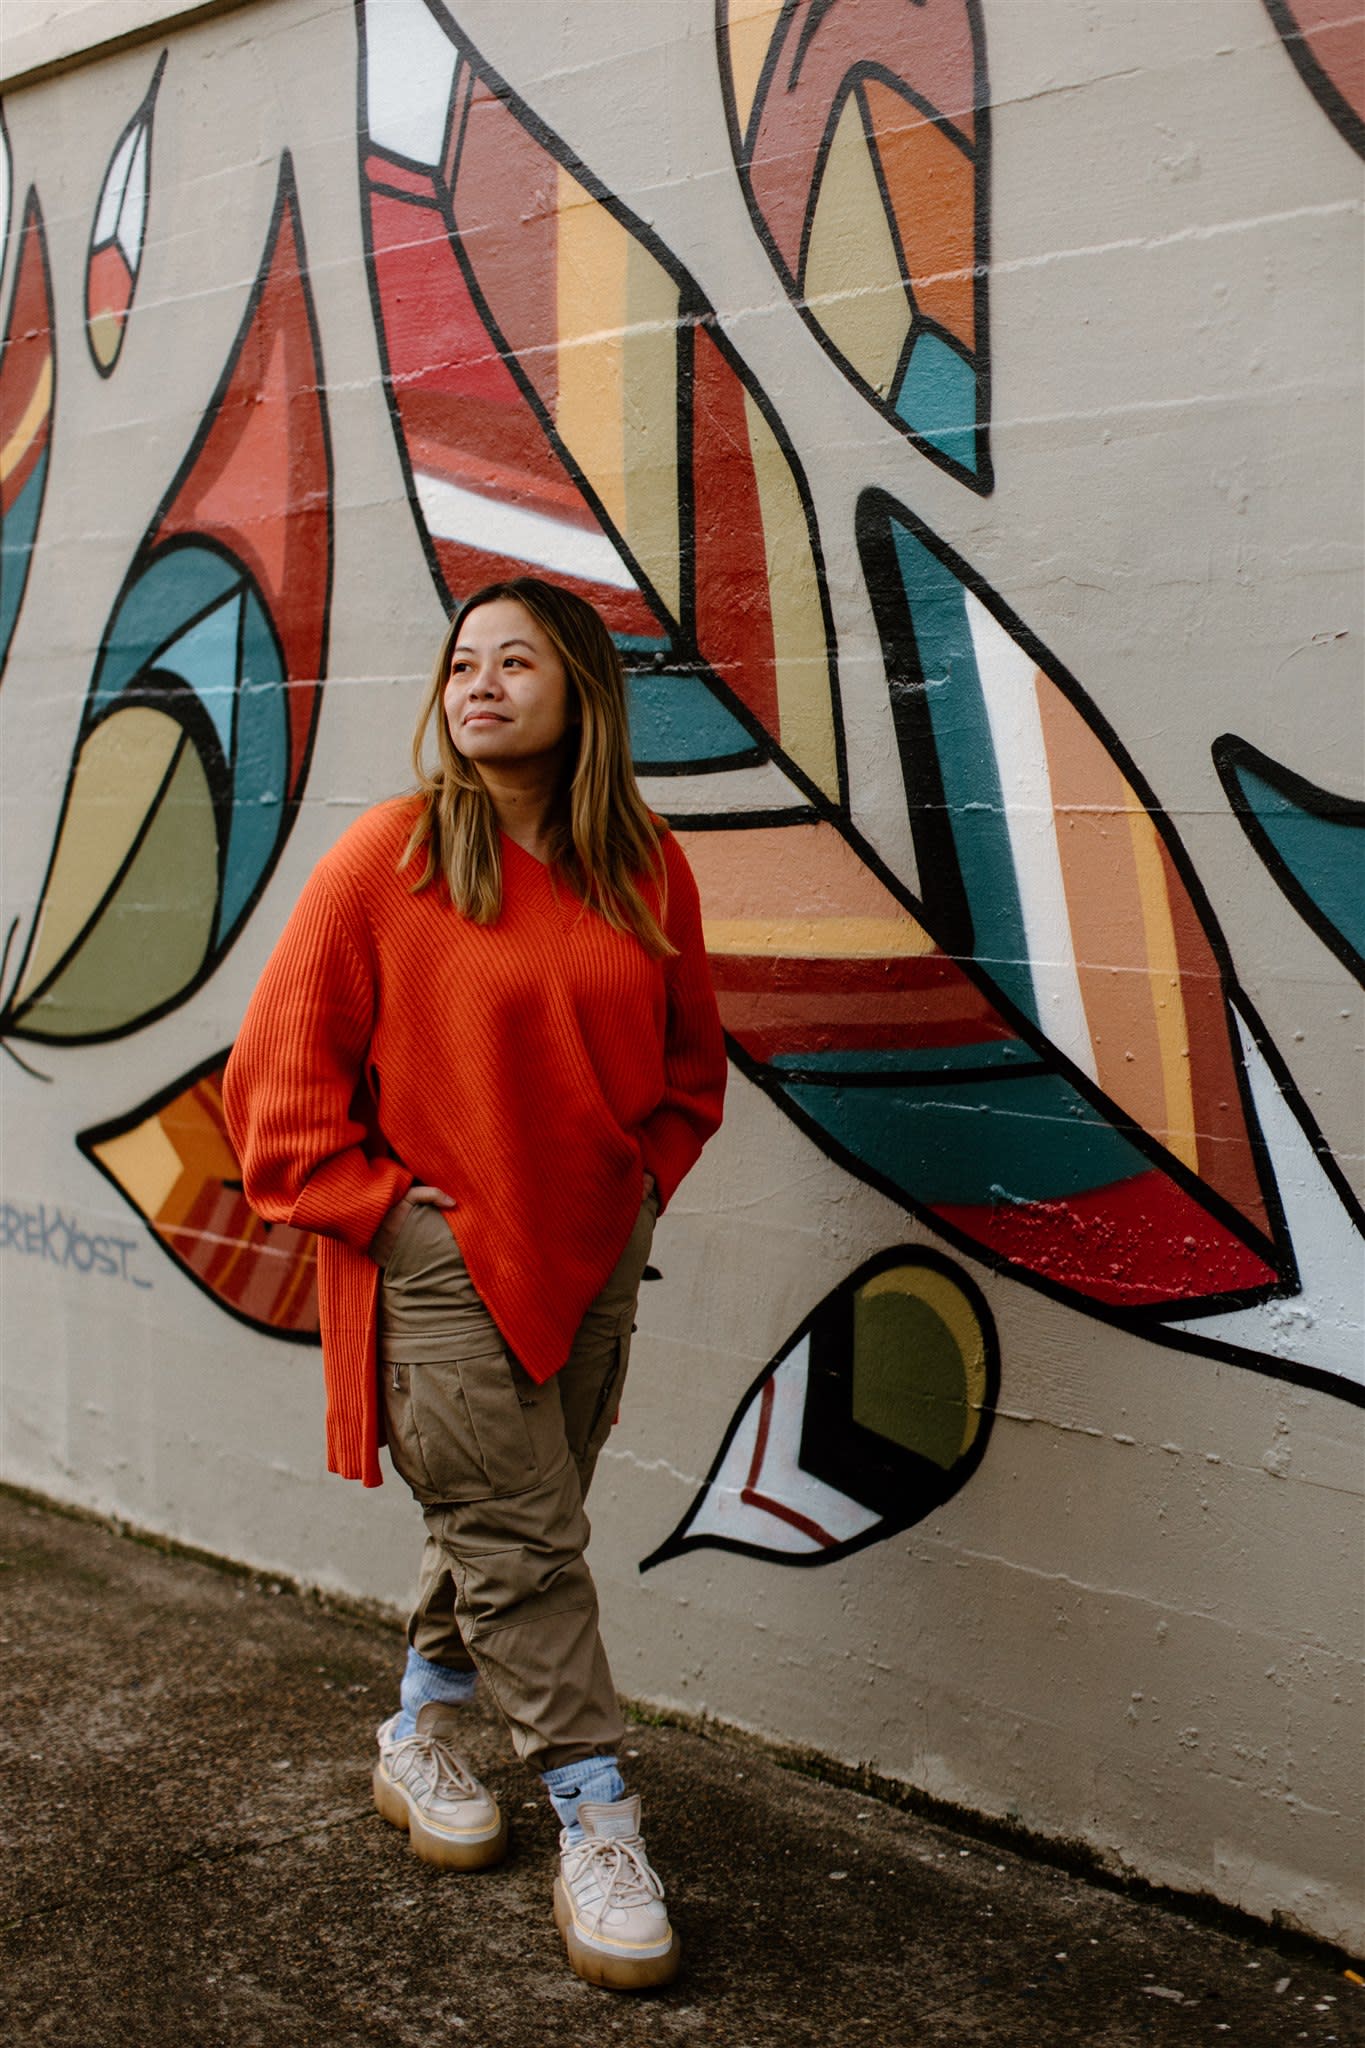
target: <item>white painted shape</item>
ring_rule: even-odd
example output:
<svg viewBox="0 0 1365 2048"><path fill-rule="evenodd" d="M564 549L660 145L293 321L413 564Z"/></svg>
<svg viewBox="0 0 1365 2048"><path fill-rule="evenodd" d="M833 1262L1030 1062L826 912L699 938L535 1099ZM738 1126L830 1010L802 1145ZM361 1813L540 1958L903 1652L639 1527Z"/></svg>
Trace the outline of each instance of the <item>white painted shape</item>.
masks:
<svg viewBox="0 0 1365 2048"><path fill-rule="evenodd" d="M873 1527L881 1517L802 1469L798 1463L808 1383L809 1337L803 1337L772 1373L773 1404L765 1452L756 1479L756 1490L816 1523L836 1542L847 1541ZM764 1390L762 1384L750 1397L738 1430L685 1535L690 1538L711 1534L790 1554L815 1554L825 1547L798 1527L741 1499L752 1465Z"/></svg>
<svg viewBox="0 0 1365 2048"><path fill-rule="evenodd" d="M116 233L118 242L131 270L136 272L139 263L145 223L149 172L148 127L143 121L138 127L133 155L129 168L123 204L119 213Z"/></svg>
<svg viewBox="0 0 1365 2048"><path fill-rule="evenodd" d="M683 824L689 817L804 808L809 800L770 760L748 768L722 768L676 775L640 776L639 785L649 807L674 823Z"/></svg>
<svg viewBox="0 0 1365 2048"><path fill-rule="evenodd" d="M115 236L138 132L134 129L123 136L112 158L101 193L94 227L93 242L101 246Z"/></svg>
<svg viewBox="0 0 1365 2048"><path fill-rule="evenodd" d="M1281 1092L1243 1019L1234 1008L1256 1112L1268 1148L1301 1281L1298 1295L1217 1316L1172 1321L1171 1328L1337 1375L1355 1384L1365 1384L1365 1242L1326 1174L1304 1129Z"/></svg>
<svg viewBox="0 0 1365 2048"><path fill-rule="evenodd" d="M382 148L433 168L440 163L458 51L421 0L368 0L364 10L366 49L366 104L370 138Z"/></svg>
<svg viewBox="0 0 1365 2048"><path fill-rule="evenodd" d="M1095 1058L1077 972L1056 833L1055 813L1037 697L1035 664L972 592L966 591L966 609L1000 779L1023 916L1029 963L1042 1026L1054 1043L1092 1079L1097 1078Z"/></svg>
<svg viewBox="0 0 1365 2048"><path fill-rule="evenodd" d="M632 589L639 587L612 543L601 534L523 507L507 504L421 471L413 473L416 491L428 529L435 536L528 562L542 568L615 588Z"/></svg>

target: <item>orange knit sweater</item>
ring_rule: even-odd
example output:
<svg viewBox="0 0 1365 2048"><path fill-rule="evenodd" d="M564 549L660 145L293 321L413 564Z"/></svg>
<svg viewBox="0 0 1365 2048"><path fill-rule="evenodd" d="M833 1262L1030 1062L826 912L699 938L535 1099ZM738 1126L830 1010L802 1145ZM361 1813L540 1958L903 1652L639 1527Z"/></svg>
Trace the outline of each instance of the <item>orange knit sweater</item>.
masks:
<svg viewBox="0 0 1365 2048"><path fill-rule="evenodd" d="M705 958L696 885L676 841L665 835L666 930L678 953L661 962L585 908L540 862L503 836L503 909L495 924L479 927L457 913L439 884L416 894L396 865L417 810L407 798L364 814L316 866L260 979L227 1068L223 1100L249 1203L263 1217L320 1232L319 1274L329 1469L379 1485L378 1268L365 1252L385 1214L415 1181L437 1186L456 1199L449 1220L475 1285L517 1358L541 1382L563 1365L582 1314L607 1280L631 1234L648 1170L665 1204L721 1120L725 1051Z"/></svg>

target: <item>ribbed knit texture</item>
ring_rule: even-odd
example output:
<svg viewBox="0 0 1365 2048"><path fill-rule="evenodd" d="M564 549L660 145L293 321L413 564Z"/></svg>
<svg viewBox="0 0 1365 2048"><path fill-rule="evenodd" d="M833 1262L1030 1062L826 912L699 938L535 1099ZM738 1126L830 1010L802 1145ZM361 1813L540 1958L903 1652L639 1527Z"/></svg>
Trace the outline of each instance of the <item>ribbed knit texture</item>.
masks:
<svg viewBox="0 0 1365 2048"><path fill-rule="evenodd" d="M378 1485L380 1428L376 1359L378 1268L365 1252L386 1212L415 1181L443 1188L457 1203L447 1215L473 1280L514 1354L538 1382L560 1369L583 1314L614 1269L636 1219L646 1170L666 1203L720 1120L726 1057L705 957L696 885L675 840L666 835L666 929L678 955L661 962L585 908L534 858L503 836L503 909L496 924L480 928L458 914L439 884L416 895L396 866L416 812L412 799L381 805L358 820L315 868L259 981L227 1068L223 1100L249 1203L263 1217L320 1232L319 1278L330 1469Z"/></svg>

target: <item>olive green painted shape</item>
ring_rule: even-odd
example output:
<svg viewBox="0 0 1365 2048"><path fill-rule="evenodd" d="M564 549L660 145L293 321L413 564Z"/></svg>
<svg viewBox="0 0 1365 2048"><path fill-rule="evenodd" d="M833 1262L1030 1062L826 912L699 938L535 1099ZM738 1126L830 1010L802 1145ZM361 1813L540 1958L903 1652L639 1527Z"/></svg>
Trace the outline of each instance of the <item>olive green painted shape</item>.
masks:
<svg viewBox="0 0 1365 2048"><path fill-rule="evenodd" d="M217 901L218 851L213 805L199 754L185 738L163 792L125 875L62 973L22 1015L23 1032L42 1038L80 1040L116 1033L184 993L200 971L207 955Z"/></svg>
<svg viewBox="0 0 1365 2048"><path fill-rule="evenodd" d="M961 1350L948 1326L926 1302L913 1294L893 1291L860 1296L854 1302L853 1421L947 1470L956 1462L969 1435L968 1382Z"/></svg>

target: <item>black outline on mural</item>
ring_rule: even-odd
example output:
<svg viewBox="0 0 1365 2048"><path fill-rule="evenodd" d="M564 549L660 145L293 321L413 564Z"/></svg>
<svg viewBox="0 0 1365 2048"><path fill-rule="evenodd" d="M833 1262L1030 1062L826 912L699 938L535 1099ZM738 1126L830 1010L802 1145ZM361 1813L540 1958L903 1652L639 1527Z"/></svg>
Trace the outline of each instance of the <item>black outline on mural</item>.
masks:
<svg viewBox="0 0 1365 2048"><path fill-rule="evenodd" d="M51 380L48 408L48 442L31 541L20 568L20 588L8 637L0 646L0 681L4 677L14 636L17 632L45 506L55 428L58 382L57 339L52 273L44 219L36 184L28 185L17 238L8 312L0 345L0 375L11 343L30 227L35 236L46 307ZM4 558L0 554L0 579L4 573ZM0 1037L3 1032L0 1014Z"/></svg>
<svg viewBox="0 0 1365 2048"><path fill-rule="evenodd" d="M114 1140L158 1114L160 1110L215 1071L223 1069L231 1050L231 1046L215 1053L161 1089L137 1108L74 1134L77 1148L139 1219L156 1249L217 1308L253 1331L289 1344L319 1347L320 1334L303 1330L287 1330L253 1317L230 1302L189 1266L167 1243L117 1178L96 1156L94 1147ZM261 1219L267 1232L275 1227Z"/></svg>
<svg viewBox="0 0 1365 2048"><path fill-rule="evenodd" d="M679 558L685 570L674 645L663 654L664 665L703 677L714 694L754 741L753 749L730 755L664 763L637 762L637 772L650 775L718 772L771 759L786 761L770 731L710 668L697 646L695 630L696 557L690 435L690 329L703 328L762 415L790 471L805 520L823 626L839 797L846 801L848 784L835 635L819 532L805 474L771 402L728 339L714 311L666 245L612 193L483 58L439 0L421 1L456 50L457 60L443 154L458 177L459 144L451 152L455 129L466 120L476 80L484 84L544 151L582 185L585 191L651 255L678 288L678 384ZM368 130L366 0L355 0L358 38L357 113L360 197L367 278L386 394L411 513L420 535L433 581L448 610L452 600L422 516L395 397L377 280L368 193L386 187L367 176L367 161L389 159L432 181L431 199L397 188L395 195L438 212L475 307L493 344L542 430L555 457L595 515L665 630L673 617L559 437L523 367L492 316L454 218L453 187L438 186L433 169L373 143ZM801 787L817 787L798 771Z"/></svg>
<svg viewBox="0 0 1365 2048"><path fill-rule="evenodd" d="M8 253L9 234L14 193L13 174L13 155L2 101L0 101L0 166L3 172L3 180L0 186L0 196L3 200L3 205L0 209L0 277L3 276L4 263Z"/></svg>
<svg viewBox="0 0 1365 2048"><path fill-rule="evenodd" d="M1352 149L1365 158L1365 123L1319 62L1309 43L1307 34L1295 17L1289 0L1263 0L1271 21L1300 77L1322 111Z"/></svg>
<svg viewBox="0 0 1365 2048"><path fill-rule="evenodd" d="M1301 919L1357 980L1365 984L1365 959L1320 907L1284 859L1266 831L1239 778L1244 769L1270 785L1284 800L1319 820L1365 832L1365 801L1335 795L1288 769L1236 734L1225 733L1212 742L1212 758L1227 800L1258 857Z"/></svg>
<svg viewBox="0 0 1365 2048"><path fill-rule="evenodd" d="M678 1525L637 1567L641 1574L693 1550L715 1549L754 1557L768 1563L804 1568L820 1567L887 1540L918 1524L955 1497L974 1475L983 1458L992 1433L999 1395L1001 1353L996 1323L978 1282L955 1261L931 1245L899 1244L872 1256L816 1302L738 1399L710 1467ZM947 1472L923 1459L926 1494L902 1520L887 1515L857 1536L814 1551L787 1553L736 1538L708 1534L689 1539L686 1532L711 1490L739 1430L761 1392L836 1295L851 1295L882 1271L910 1264L926 1266L950 1280L965 1294L982 1330L987 1391L980 1405L981 1423L970 1447ZM803 1419L803 1443L810 1398L808 1389ZM935 1489L934 1475L941 1476L943 1484Z"/></svg>
<svg viewBox="0 0 1365 2048"><path fill-rule="evenodd" d="M132 589L152 562L174 549L191 545L220 553L249 588L257 588L245 562L205 534L174 535L157 544L152 540L196 465L219 414L270 276L286 213L290 214L297 256L297 272L312 349L326 486L327 565L323 600L317 677L311 679L314 695L292 788L286 791L276 843L232 927L180 991L114 1029L71 1035L34 1030L20 1022L38 998L28 998L18 1013L11 1007L41 925L41 916L72 794L74 773L85 741L117 704L133 701L139 692L123 692L92 720L87 690L39 904L9 995L0 1003L0 1037L67 1046L116 1041L161 1018L187 1001L212 975L246 925L273 872L293 828L308 775L326 678L335 554L334 521L334 465L320 334L310 286L300 210L290 151L283 154L263 253L244 311L211 396L202 412L193 438L139 543L110 612L96 653L90 690L109 649L109 632ZM219 908L227 845L219 838ZM280 626L262 599L262 609L278 642ZM62 964L70 964L75 948L67 948ZM168 696L160 692L157 702L164 707Z"/></svg>
<svg viewBox="0 0 1365 2048"><path fill-rule="evenodd" d="M99 375L105 379L112 375L121 357L127 331L127 323L135 301L145 247L152 185L152 154L155 104L169 52L163 50L155 68L152 80L138 107L125 125L111 150L96 202L85 262L84 318L83 322L89 353ZM97 248L94 241L95 228L113 162L127 137L140 122L146 126L145 202L142 234L132 275L128 308L120 328L118 345L107 366L101 363L91 338L89 305L90 267Z"/></svg>
<svg viewBox="0 0 1365 2048"><path fill-rule="evenodd" d="M990 442L992 391L989 312L991 125L984 24L979 0L963 0L973 47L973 107L977 138L970 145L959 128L888 67L874 60L854 60L843 77L816 154L817 171L803 215L798 277L790 271L755 196L749 171L762 115L800 0L786 0L766 50L745 132L740 131L728 45L729 0L716 0L715 39L726 125L738 178L753 228L788 297L826 354L856 390L927 459L980 495L989 495L996 485ZM867 134L868 109L859 87L867 77L885 84L947 134L972 162L974 195L973 298L975 350L968 355L959 340L923 314L916 303L899 370L920 332L933 333L973 370L976 376L975 473L914 430L864 378L836 345L807 304L801 283L814 208L831 139L849 97L857 93L859 117ZM902 262L902 280L914 294L890 208L887 221ZM887 197L875 151L871 156L885 205ZM806 17L803 44L820 9L817 4Z"/></svg>

